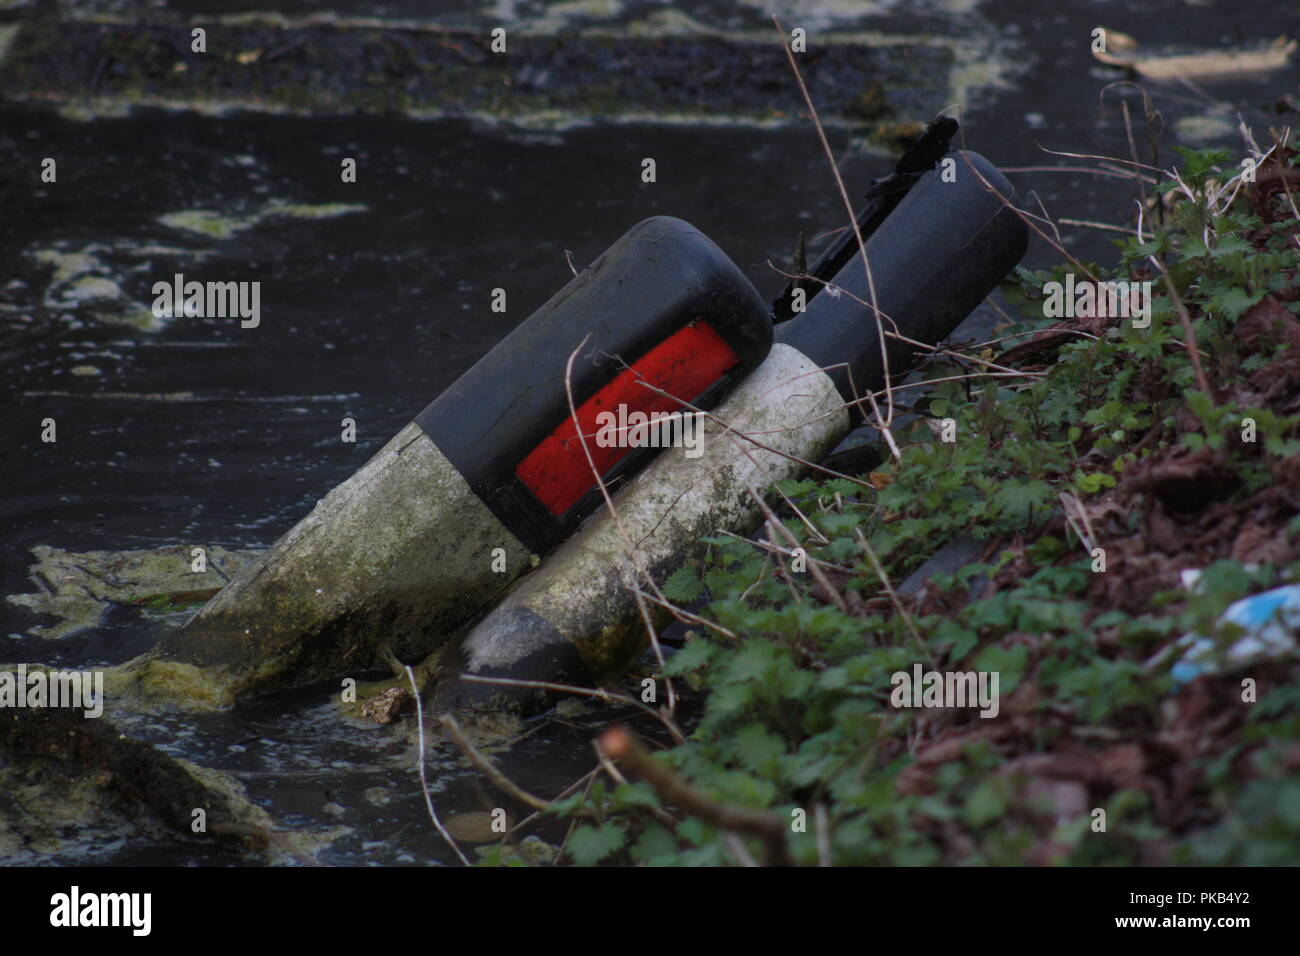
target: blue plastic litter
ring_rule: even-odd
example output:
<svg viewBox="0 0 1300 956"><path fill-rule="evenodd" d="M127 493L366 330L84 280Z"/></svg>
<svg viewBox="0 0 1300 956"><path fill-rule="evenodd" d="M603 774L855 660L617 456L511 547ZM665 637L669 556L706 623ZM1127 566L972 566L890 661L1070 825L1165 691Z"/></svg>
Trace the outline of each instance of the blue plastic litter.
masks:
<svg viewBox="0 0 1300 956"><path fill-rule="evenodd" d="M1190 634L1180 639L1177 646L1187 648L1180 660L1170 670L1175 683L1187 683L1204 674L1210 674L1248 664L1262 658L1280 656L1294 651L1296 647L1295 635L1300 629L1300 585L1288 585L1239 600L1230 606L1220 620L1236 624L1247 632L1221 654L1216 653L1215 641L1202 635Z"/></svg>

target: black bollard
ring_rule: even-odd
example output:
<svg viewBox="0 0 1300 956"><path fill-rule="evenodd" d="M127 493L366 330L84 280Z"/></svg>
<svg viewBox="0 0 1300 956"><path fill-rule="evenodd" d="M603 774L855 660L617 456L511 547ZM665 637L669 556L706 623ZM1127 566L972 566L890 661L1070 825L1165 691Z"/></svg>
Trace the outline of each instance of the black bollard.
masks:
<svg viewBox="0 0 1300 956"><path fill-rule="evenodd" d="M123 666L124 689L161 693L196 706L225 706L241 695L268 692L373 668L381 644L402 660L420 659L485 607L601 503L595 476L576 435L566 388L566 371L583 434L594 433L602 415L624 407L647 416L681 407L678 399L709 407L767 356L773 333L767 307L741 272L711 241L682 220L659 216L638 224L488 353L255 562L248 566L187 623L144 656ZM617 484L645 465L658 449L589 443L603 480Z"/></svg>
<svg viewBox="0 0 1300 956"><path fill-rule="evenodd" d="M861 395L884 386L879 327L869 309L870 284L859 252L834 276L834 285L811 298L806 311L777 326L777 341L766 361L717 408L704 433L704 455L691 459L676 449L660 457L614 499L614 513L603 510L500 603L468 634L455 664L462 672L486 678L589 684L615 678L642 652L646 636L633 590L638 581L628 544L635 548L640 566L658 581L703 553L700 539L724 530L747 535L761 522L762 511L753 494L806 471L798 460L817 462L845 436L859 417ZM1027 227L1006 204L1015 200L1012 188L998 170L977 154L966 152L937 157L935 167L921 177L865 243L883 324L912 339L932 344L947 336L1019 262L1027 246ZM453 674L436 686L435 707L533 707L548 699L545 691L457 679ZM887 345L892 373L907 369L914 349L893 339ZM752 435L762 448L735 433Z"/></svg>

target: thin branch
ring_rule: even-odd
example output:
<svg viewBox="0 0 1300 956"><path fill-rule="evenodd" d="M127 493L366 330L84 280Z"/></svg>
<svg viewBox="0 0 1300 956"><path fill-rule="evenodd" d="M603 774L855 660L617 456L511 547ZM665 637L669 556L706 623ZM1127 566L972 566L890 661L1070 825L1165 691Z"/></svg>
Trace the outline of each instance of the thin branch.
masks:
<svg viewBox="0 0 1300 956"><path fill-rule="evenodd" d="M549 808L550 802L535 796L522 789L507 777L465 737L458 723L451 714L446 714L441 717L441 723L447 733L474 766L487 777L499 789L517 801L539 811L543 811Z"/></svg>
<svg viewBox="0 0 1300 956"><path fill-rule="evenodd" d="M611 758L619 761L648 783L664 801L695 817L724 830L752 835L765 841L768 865L793 865L786 842L787 825L779 818L768 813L716 802L696 789L665 764L654 759L627 729L613 726L599 737L599 748Z"/></svg>
<svg viewBox="0 0 1300 956"><path fill-rule="evenodd" d="M888 416L882 417L872 403L878 422L877 427L885 437L893 455L897 458L902 455L893 441L889 427L892 423L894 406L889 387L891 375L889 358L881 321L873 273L866 250L865 241L853 206L835 160L823 127L792 50L786 42L786 34L777 16L773 14L772 19L786 56L812 120L829 164L855 236L864 267L870 295L872 315L877 325L886 393Z"/></svg>
<svg viewBox="0 0 1300 956"><path fill-rule="evenodd" d="M404 668L410 682L417 709L418 745L418 764L419 776L428 812L437 830L465 866L472 866L448 831L444 827L437 814L431 797L427 781L425 766L425 742L424 725L420 690L415 681L414 673L409 665Z"/></svg>
<svg viewBox="0 0 1300 956"><path fill-rule="evenodd" d="M1180 317L1185 335L1184 345L1190 357L1198 387L1207 396L1213 398L1213 394L1201 364L1197 342L1189 313L1177 291L1164 261L1156 260L1173 304Z"/></svg>
<svg viewBox="0 0 1300 956"><path fill-rule="evenodd" d="M566 395L574 428L591 472L594 477L616 529L624 544L626 555L635 571L664 602L668 602L653 577L640 561L640 555L623 526L609 490L594 460L579 420L572 390L572 366L575 358L590 336L586 336L570 354L566 363L565 376ZM653 621L643 600L637 597L637 605L666 686L668 700L667 711L662 717L666 725L671 723L671 715L675 712L676 700L675 689L671 678L666 675L666 664Z"/></svg>
<svg viewBox="0 0 1300 956"><path fill-rule="evenodd" d="M617 702L636 708L663 722L678 745L685 745L686 739L674 722L667 718L660 712L627 695L598 688L587 688L571 685L549 682L485 676L467 673L461 673L460 679L475 683L543 689L563 693L570 693L594 698L606 703Z"/></svg>
<svg viewBox="0 0 1300 956"><path fill-rule="evenodd" d="M877 555L859 528L855 528L854 532L863 551L868 557L895 609L899 613L916 644L921 655L934 666L935 662L919 631L895 590Z"/></svg>

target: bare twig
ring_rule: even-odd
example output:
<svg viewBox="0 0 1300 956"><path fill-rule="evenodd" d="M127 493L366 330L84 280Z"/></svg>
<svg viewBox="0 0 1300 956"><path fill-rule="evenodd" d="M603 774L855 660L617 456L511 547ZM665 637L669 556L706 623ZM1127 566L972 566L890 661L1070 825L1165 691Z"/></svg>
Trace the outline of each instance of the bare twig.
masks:
<svg viewBox="0 0 1300 956"><path fill-rule="evenodd" d="M1080 542L1091 555L1097 546L1095 537L1087 510L1077 496L1068 492L1062 492L1059 496L1065 520Z"/></svg>
<svg viewBox="0 0 1300 956"><path fill-rule="evenodd" d="M1104 169L1098 169L1090 167L1061 165L1059 166L1008 166L1000 167L1002 171L1008 173L1027 172L1031 173L1042 172L1058 172L1075 174L1084 173L1115 178L1133 179L1128 173Z"/></svg>
<svg viewBox="0 0 1300 956"><path fill-rule="evenodd" d="M998 198L1004 206L1023 221L1032 230L1042 238L1073 265L1078 272L1085 275L1092 281L1097 282L1097 276L1074 256L1065 249L1063 245L1047 233L1034 221L1036 217L1015 205L1008 197L1002 195L974 165L967 156L966 151L962 149L961 154L968 167L977 178L984 189Z"/></svg>
<svg viewBox="0 0 1300 956"><path fill-rule="evenodd" d="M766 847L768 865L792 865L786 841L786 825L784 821L768 813L716 802L698 791L669 767L653 758L627 729L613 726L599 737L599 748L611 758L619 761L652 786L663 800L688 814L724 830L751 835L762 839Z"/></svg>
<svg viewBox="0 0 1300 956"><path fill-rule="evenodd" d="M588 785L593 777L600 772L601 768L597 767L585 774L555 797L555 801L563 799L571 794L580 787ZM507 837L520 830L540 816L543 811L539 810L530 814L515 824L507 833Z"/></svg>
<svg viewBox="0 0 1300 956"><path fill-rule="evenodd" d="M740 838L734 833L727 832L724 836L724 842L733 857L740 866L751 868L759 866Z"/></svg>
<svg viewBox="0 0 1300 956"><path fill-rule="evenodd" d="M573 685L548 682L497 677L489 677L473 674L463 673L459 676L463 680L476 683L544 689L562 693L568 693L595 698L607 703L616 702L627 705L644 712L664 723L677 744L684 745L687 741L673 720L665 718L664 714L627 695L598 688L586 688Z"/></svg>
<svg viewBox="0 0 1300 956"><path fill-rule="evenodd" d="M623 526L609 490L595 463L579 420L572 390L572 367L575 357L585 344L588 337L584 338L567 359L565 373L565 388L571 416L580 445L619 535L623 542L626 556L637 574L666 605L670 603L640 559L640 554ZM666 687L667 695L666 713L660 715L666 725L672 724L671 715L675 712L676 700L675 689L671 678L666 675L666 665L654 623L643 599L638 596L636 602ZM634 588L638 595L641 589Z"/></svg>
<svg viewBox="0 0 1300 956"><path fill-rule="evenodd" d="M825 803L818 802L814 807L814 819L819 861L819 866L829 868L832 864L832 853L829 815Z"/></svg>
<svg viewBox="0 0 1300 956"><path fill-rule="evenodd" d="M517 801L539 811L544 811L550 806L549 802L525 791L508 778L465 737L453 715L446 714L441 717L442 726L449 736L457 745L474 766L487 777L499 789Z"/></svg>
<svg viewBox="0 0 1300 956"><path fill-rule="evenodd" d="M1188 352L1193 368L1198 386L1202 393L1212 398L1214 394L1211 390L1200 361L1198 345L1190 316L1173 282L1166 265L1157 258L1156 261L1173 304L1179 315L1184 331L1185 339L1184 344Z"/></svg>
<svg viewBox="0 0 1300 956"><path fill-rule="evenodd" d="M440 820L435 810L428 786L425 767L425 740L423 716L420 690L416 683L413 671L409 665L404 668L410 682L417 709L418 745L418 764L419 776L428 812L435 827L463 864L467 867L471 864Z"/></svg>
<svg viewBox="0 0 1300 956"><path fill-rule="evenodd" d="M1127 235L1130 230L1126 227L1116 226L1111 224L1079 219L1069 218L1062 217L1059 221L1063 224L1069 225L1073 225L1107 231L1116 232Z"/></svg>
<svg viewBox="0 0 1300 956"><path fill-rule="evenodd" d="M901 617L914 640L921 655L933 665L934 661L931 651L926 645L912 618L903 605L872 547L860 529L855 527L854 532L862 549L869 559L894 607Z"/></svg>
<svg viewBox="0 0 1300 956"><path fill-rule="evenodd" d="M772 531L779 531L793 548L799 547L799 542L784 524L776 516L757 489L747 483L747 490L759 508L767 518ZM809 565L811 573L842 613L849 614L848 607L843 598L830 582L816 562Z"/></svg>
<svg viewBox="0 0 1300 956"><path fill-rule="evenodd" d="M892 394L889 389L891 375L888 351L881 321L875 283L864 240L854 207L844 184L824 129L793 53L785 39L786 35L777 16L773 14L772 19L786 56L812 120L833 175L856 239L867 279L871 303L871 313L877 325L888 414L882 417L872 397L871 403L877 418L876 427L881 431L895 459L902 457L890 431L894 408Z"/></svg>
<svg viewBox="0 0 1300 956"><path fill-rule="evenodd" d="M769 541L755 540L723 529L720 534L752 545L775 554L783 555L787 557L793 557L793 551L781 548ZM807 561L847 574L853 574L854 570L845 566L821 560L808 554Z"/></svg>

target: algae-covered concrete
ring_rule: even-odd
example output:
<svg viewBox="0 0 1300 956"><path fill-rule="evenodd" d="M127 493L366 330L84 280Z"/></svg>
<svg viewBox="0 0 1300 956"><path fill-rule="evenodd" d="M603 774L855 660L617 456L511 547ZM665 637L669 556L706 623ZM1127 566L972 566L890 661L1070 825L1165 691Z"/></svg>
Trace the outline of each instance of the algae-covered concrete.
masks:
<svg viewBox="0 0 1300 956"><path fill-rule="evenodd" d="M242 695L269 692L371 669L379 652L407 660L436 648L531 565L531 554L506 531L422 430L410 423L353 476L338 486L267 552L244 569L185 626L164 639L155 650L127 668L138 690L196 704L226 705Z"/></svg>

